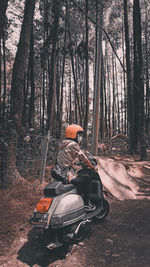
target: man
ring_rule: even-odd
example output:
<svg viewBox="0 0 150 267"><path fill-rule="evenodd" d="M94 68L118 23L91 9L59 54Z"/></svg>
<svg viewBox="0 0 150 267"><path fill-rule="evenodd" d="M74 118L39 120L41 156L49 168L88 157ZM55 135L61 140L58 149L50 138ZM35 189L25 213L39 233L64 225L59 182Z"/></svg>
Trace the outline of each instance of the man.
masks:
<svg viewBox="0 0 150 267"><path fill-rule="evenodd" d="M69 177L69 171L75 159L77 158L82 161L85 165L94 170L95 168L91 163L87 157L82 151L79 145L81 143L83 136L83 129L80 125L72 124L67 127L65 131L65 135L66 139L61 142L58 149L58 154L55 166L52 170L52 176L57 180L62 181L65 185L68 181ZM89 180L81 182L81 187L85 187L86 184L86 190L84 190L84 195L86 195L85 200L85 206L86 210L93 210L96 208L90 202L87 195L88 187Z"/></svg>

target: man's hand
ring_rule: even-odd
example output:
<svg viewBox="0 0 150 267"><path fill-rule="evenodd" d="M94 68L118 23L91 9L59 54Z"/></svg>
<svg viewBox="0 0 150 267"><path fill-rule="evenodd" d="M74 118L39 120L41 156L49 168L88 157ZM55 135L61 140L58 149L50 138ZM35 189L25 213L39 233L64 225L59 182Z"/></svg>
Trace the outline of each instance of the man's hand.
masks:
<svg viewBox="0 0 150 267"><path fill-rule="evenodd" d="M96 172L98 172L98 167L96 166L94 166L93 170Z"/></svg>

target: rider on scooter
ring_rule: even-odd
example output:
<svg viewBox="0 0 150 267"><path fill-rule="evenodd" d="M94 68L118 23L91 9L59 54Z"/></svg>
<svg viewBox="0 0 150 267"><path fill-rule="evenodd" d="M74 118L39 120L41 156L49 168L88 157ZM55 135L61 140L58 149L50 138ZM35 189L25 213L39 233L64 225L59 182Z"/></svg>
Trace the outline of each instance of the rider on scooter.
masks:
<svg viewBox="0 0 150 267"><path fill-rule="evenodd" d="M79 145L81 143L83 136L83 128L80 126L75 124L71 124L73 125L70 125L66 128L65 133L66 139L61 142L58 149L58 153L56 163L53 169L52 170L52 175L54 179L62 181L65 185L67 182L65 181L68 181L69 171L75 159L78 158L82 161L85 165L94 170L95 168L91 163L85 154L84 154ZM94 210L95 206L92 205L86 195L85 202L85 206L87 210ZM89 181L87 181L86 184L86 192L87 190ZM85 183L84 181L84 185L85 187Z"/></svg>

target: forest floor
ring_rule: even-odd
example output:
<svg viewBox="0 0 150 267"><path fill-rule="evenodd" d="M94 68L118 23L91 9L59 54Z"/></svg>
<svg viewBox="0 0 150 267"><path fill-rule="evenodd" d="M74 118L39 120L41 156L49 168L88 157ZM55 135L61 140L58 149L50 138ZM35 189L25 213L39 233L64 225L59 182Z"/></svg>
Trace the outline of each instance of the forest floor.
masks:
<svg viewBox="0 0 150 267"><path fill-rule="evenodd" d="M104 222L98 223L92 223L92 231L86 235L84 239L77 244L72 245L69 249L64 247L57 250L51 251L41 245L38 240L34 238L34 231L29 223L29 219L37 202L42 195L43 189L47 183L40 185L36 182L32 183L30 182L10 189L0 190L0 266L5 267L9 266L13 267L32 266L36 267L40 266L59 267L94 267L101 266L128 267L133 266L146 267L150 266L150 200L146 199L128 200L120 201L108 195L106 196L110 204L110 212ZM150 177L150 158L145 163L144 161L143 175ZM139 162L131 160L135 171L138 166L139 169ZM126 163L131 162L129 158L122 158L121 161ZM142 162L140 162L140 166L142 166Z"/></svg>

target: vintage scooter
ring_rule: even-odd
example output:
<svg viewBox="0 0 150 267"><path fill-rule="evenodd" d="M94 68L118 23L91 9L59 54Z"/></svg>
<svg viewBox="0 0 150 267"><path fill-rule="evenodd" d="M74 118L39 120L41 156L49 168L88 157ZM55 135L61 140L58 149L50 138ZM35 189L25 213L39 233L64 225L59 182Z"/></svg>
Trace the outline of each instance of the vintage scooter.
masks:
<svg viewBox="0 0 150 267"><path fill-rule="evenodd" d="M83 162L78 162L82 167L82 169L78 171L78 175L77 178L73 179L71 183L65 185L59 181L50 182L44 189L44 196L38 202L30 219L31 224L37 227L41 227L43 230L43 239L47 248L52 249L60 247L64 243L69 241L78 239L82 230L94 220L101 221L106 217L109 211L109 205L108 201L104 198L102 184L99 175L84 165ZM91 179L89 185L89 192L90 200L96 207L94 211L86 211L83 199L83 195L80 193L79 195L80 178L85 179L89 178L89 175ZM86 153L87 156L91 163L95 166L97 165L97 161L90 153Z"/></svg>

